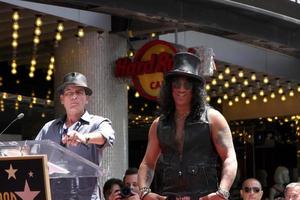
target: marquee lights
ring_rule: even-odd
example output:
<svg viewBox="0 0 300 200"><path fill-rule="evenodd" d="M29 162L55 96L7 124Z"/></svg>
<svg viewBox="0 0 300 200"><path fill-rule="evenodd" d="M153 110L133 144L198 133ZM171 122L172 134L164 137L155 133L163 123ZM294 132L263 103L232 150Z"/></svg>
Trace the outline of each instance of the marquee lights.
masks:
<svg viewBox="0 0 300 200"><path fill-rule="evenodd" d="M12 55L11 68L11 73L13 74L17 74L17 62L16 60L17 54L18 40L19 36L18 32L19 28L18 20L20 19L20 15L18 10L13 10L12 19L12 40L11 44L13 49Z"/></svg>
<svg viewBox="0 0 300 200"><path fill-rule="evenodd" d="M295 96L295 92L300 92L300 84L294 83L290 81L284 81L279 78L273 78L267 75L262 75L258 73L245 71L241 68L236 68L230 67L230 73L229 74L225 72L229 67L228 65L224 65L223 69L221 64L220 70L215 75L211 77L206 80L206 84L210 86L205 87L207 94L211 97L217 97L217 103L221 104L225 102L228 106L228 101L235 103L240 102L235 100L237 96L245 99L243 102L247 105L256 100L261 99L261 103L266 103L270 100L276 98L276 93L280 94L279 99L284 102L287 98L291 98ZM218 97L221 97L224 101L218 101ZM284 96L282 99L282 94Z"/></svg>
<svg viewBox="0 0 300 200"><path fill-rule="evenodd" d="M48 81L52 80L53 72L54 74L55 63L55 59L53 55L50 57L50 61L49 63L47 72L46 79Z"/></svg>
<svg viewBox="0 0 300 200"><path fill-rule="evenodd" d="M34 27L33 42L33 53L31 61L30 69L29 73L29 77L32 78L34 77L34 73L36 69L36 63L37 65L36 57L37 59L36 52L37 54L38 45L40 42L40 36L42 32L41 29L42 23L43 25L42 19L40 15L37 15L35 19Z"/></svg>

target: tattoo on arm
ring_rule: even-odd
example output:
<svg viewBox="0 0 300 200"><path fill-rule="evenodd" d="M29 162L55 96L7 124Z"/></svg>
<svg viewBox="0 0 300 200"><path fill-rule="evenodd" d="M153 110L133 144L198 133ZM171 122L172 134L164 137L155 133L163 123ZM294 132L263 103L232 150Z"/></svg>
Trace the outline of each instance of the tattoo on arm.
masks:
<svg viewBox="0 0 300 200"><path fill-rule="evenodd" d="M146 184L150 187L151 184L154 176L154 170L148 168L146 172Z"/></svg>
<svg viewBox="0 0 300 200"><path fill-rule="evenodd" d="M218 131L216 138L217 136L217 145L218 143L221 147L222 148L227 148L232 146L231 137L230 139L231 134L230 129L227 127L224 128Z"/></svg>

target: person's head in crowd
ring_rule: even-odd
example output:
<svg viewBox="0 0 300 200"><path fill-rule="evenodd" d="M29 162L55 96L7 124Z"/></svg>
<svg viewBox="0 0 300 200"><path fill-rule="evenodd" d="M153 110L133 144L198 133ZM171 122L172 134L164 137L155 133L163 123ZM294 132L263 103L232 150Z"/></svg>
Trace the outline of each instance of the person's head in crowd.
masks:
<svg viewBox="0 0 300 200"><path fill-rule="evenodd" d="M253 178L249 178L243 181L242 187L240 191L240 194L243 200L261 200L263 195L262 187L260 182L257 179Z"/></svg>
<svg viewBox="0 0 300 200"><path fill-rule="evenodd" d="M275 183L280 184L286 184L290 182L289 171L286 167L282 166L278 166L275 171L274 174L274 179Z"/></svg>
<svg viewBox="0 0 300 200"><path fill-rule="evenodd" d="M104 199L107 200L113 200L113 195L117 192L115 191L120 191L123 186L124 185L122 180L116 178L112 178L108 180L107 180L104 185L103 187L103 191Z"/></svg>
<svg viewBox="0 0 300 200"><path fill-rule="evenodd" d="M285 200L300 200L300 182L292 182L294 183L290 183L286 186L285 191Z"/></svg>
<svg viewBox="0 0 300 200"><path fill-rule="evenodd" d="M132 188L130 189L134 191L134 192L139 193L138 180L138 169L136 168L128 168L125 172L123 180L124 185L127 187Z"/></svg>

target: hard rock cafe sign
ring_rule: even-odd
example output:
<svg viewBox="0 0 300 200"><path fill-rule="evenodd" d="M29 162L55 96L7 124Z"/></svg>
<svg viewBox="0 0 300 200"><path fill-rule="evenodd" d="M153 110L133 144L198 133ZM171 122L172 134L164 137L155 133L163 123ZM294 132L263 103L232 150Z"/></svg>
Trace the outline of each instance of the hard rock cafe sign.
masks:
<svg viewBox="0 0 300 200"><path fill-rule="evenodd" d="M133 59L127 58L121 58L116 61L115 76L118 77L132 77L133 84L138 92L144 97L151 100L156 100L158 96L163 80L164 73L165 73L173 68L173 56L176 52L176 48L171 44L167 42L159 40L153 40L146 44L140 49L137 52Z"/></svg>

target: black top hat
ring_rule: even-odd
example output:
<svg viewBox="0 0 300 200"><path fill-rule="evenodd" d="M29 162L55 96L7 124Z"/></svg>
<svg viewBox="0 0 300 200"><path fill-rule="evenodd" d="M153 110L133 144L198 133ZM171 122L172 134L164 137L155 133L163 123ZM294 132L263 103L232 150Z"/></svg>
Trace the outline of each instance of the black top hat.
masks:
<svg viewBox="0 0 300 200"><path fill-rule="evenodd" d="M166 78L169 78L175 76L185 76L189 77L194 78L202 82L204 81L204 80L201 67L201 61L199 57L191 53L187 52L179 52L174 55L173 62L173 69L166 74Z"/></svg>
<svg viewBox="0 0 300 200"><path fill-rule="evenodd" d="M66 74L63 79L63 83L57 88L57 90L61 95L66 86L72 84L77 86L84 87L86 95L90 96L91 94L92 96L92 91L87 85L87 81L86 77L82 74L77 72L71 72L67 74Z"/></svg>

